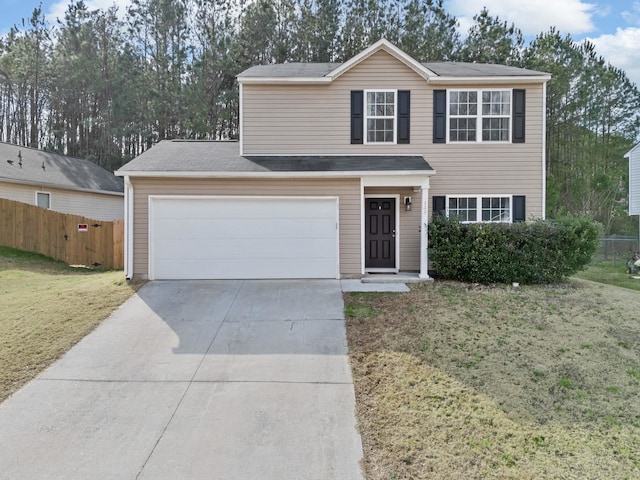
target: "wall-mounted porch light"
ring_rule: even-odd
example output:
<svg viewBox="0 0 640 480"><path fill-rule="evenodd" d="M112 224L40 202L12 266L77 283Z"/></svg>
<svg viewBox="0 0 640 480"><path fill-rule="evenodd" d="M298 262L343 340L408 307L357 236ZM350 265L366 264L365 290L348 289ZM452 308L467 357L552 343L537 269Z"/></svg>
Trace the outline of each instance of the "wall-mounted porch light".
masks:
<svg viewBox="0 0 640 480"><path fill-rule="evenodd" d="M411 211L412 202L411 197L404 197L404 202L405 210L407 211Z"/></svg>

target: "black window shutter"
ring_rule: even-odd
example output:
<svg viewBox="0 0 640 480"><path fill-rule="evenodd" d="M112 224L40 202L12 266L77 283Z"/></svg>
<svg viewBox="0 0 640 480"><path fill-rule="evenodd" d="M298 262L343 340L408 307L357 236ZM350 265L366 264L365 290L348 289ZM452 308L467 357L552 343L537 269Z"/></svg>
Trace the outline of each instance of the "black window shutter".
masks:
<svg viewBox="0 0 640 480"><path fill-rule="evenodd" d="M397 114L397 144L410 144L410 91L406 90L399 90L397 93L398 110Z"/></svg>
<svg viewBox="0 0 640 480"><path fill-rule="evenodd" d="M363 104L364 98L362 89L359 91L351 91L351 144L363 144Z"/></svg>
<svg viewBox="0 0 640 480"><path fill-rule="evenodd" d="M433 217L444 217L446 213L446 196L432 196L432 201Z"/></svg>
<svg viewBox="0 0 640 480"><path fill-rule="evenodd" d="M525 102L526 98L524 89L513 89L513 108L512 123L513 121L512 140L513 143L525 143Z"/></svg>
<svg viewBox="0 0 640 480"><path fill-rule="evenodd" d="M526 220L526 196L517 196L513 195L513 222L522 222Z"/></svg>
<svg viewBox="0 0 640 480"><path fill-rule="evenodd" d="M433 93L434 97L433 116L433 143L446 143L446 90L434 90Z"/></svg>

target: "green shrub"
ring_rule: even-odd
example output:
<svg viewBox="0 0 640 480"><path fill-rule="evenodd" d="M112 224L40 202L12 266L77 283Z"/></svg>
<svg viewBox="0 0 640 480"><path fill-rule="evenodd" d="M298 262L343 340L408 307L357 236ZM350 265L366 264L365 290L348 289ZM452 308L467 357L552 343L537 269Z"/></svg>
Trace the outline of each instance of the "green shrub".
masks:
<svg viewBox="0 0 640 480"><path fill-rule="evenodd" d="M430 257L437 275L444 278L483 284L518 282L524 284L537 284L557 282L587 266L596 250L601 229L600 225L587 218L566 216L555 220L537 220L525 223L505 224L462 224L456 220L439 217L432 220L429 226Z"/></svg>

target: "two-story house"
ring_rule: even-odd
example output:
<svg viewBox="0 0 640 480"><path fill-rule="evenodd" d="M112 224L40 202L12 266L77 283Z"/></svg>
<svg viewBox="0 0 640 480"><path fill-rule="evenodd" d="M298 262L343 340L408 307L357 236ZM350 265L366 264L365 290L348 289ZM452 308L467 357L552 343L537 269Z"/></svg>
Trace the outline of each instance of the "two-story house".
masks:
<svg viewBox="0 0 640 480"><path fill-rule="evenodd" d="M544 215L545 181L544 142L546 73L504 66L458 63L421 63L383 39L344 63L258 65L239 74L240 100L240 142L163 141L116 172L125 178L126 272L128 278L172 279L291 278L357 278L371 272L418 271L420 278L428 278L428 221L433 212L454 215L467 222L514 222Z"/></svg>

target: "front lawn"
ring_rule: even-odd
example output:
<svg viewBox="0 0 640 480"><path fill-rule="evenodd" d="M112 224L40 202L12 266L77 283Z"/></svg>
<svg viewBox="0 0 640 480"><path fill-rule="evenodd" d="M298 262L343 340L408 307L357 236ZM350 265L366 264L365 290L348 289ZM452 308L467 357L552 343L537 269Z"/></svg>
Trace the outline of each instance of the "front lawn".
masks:
<svg viewBox="0 0 640 480"><path fill-rule="evenodd" d="M414 286L409 294L345 293L350 358L356 391L357 415L365 451L364 465L367 480L480 478L523 479L557 478L606 479L640 478L640 328L637 291L577 280L562 285L513 288L509 286L487 287L442 281Z"/></svg>
<svg viewBox="0 0 640 480"><path fill-rule="evenodd" d="M575 274L576 277L600 283L608 284L640 291L640 278L633 278L640 275L632 275L626 274L626 261L600 261L591 263L586 269Z"/></svg>
<svg viewBox="0 0 640 480"><path fill-rule="evenodd" d="M44 256L0 246L0 402L49 365L93 329L134 292L135 287L127 284L122 271L97 271L73 268Z"/></svg>

